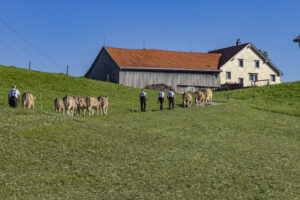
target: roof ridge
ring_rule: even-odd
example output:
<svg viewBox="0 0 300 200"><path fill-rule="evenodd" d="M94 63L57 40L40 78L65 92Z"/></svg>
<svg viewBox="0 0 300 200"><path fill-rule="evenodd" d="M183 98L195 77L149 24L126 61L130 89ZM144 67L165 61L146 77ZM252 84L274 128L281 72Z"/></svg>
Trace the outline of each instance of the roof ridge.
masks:
<svg viewBox="0 0 300 200"><path fill-rule="evenodd" d="M118 49L123 50L139 50L143 51L145 50L145 51L149 50L154 51L161 51L170 52L185 53L200 54L222 54L220 53L211 53L199 52L195 52L179 51L169 50L157 49L130 49L126 48L112 47L104 46L104 48Z"/></svg>
<svg viewBox="0 0 300 200"><path fill-rule="evenodd" d="M235 45L223 48L219 49L215 49L215 50L208 51L209 53L213 53L214 51L218 51L227 49L235 47L238 47L245 46L252 43L248 42L240 45Z"/></svg>
<svg viewBox="0 0 300 200"><path fill-rule="evenodd" d="M221 53L204 53L169 51L164 50L148 49L127 49L108 47L104 47L104 49L110 56L115 62L119 68L129 68L131 67L146 68L144 67L161 69L166 68L170 69L174 68L187 69L196 69L201 70L205 69L210 70L217 70L219 60L222 55Z"/></svg>

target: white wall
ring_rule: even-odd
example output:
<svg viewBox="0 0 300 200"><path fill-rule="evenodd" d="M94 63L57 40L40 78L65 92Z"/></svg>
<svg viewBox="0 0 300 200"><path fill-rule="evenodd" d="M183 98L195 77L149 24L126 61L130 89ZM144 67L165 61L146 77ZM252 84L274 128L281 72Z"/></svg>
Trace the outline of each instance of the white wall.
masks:
<svg viewBox="0 0 300 200"><path fill-rule="evenodd" d="M221 84L230 83L238 83L238 78L243 78L244 87L245 86L251 86L251 82L249 76L250 73L257 73L258 75L258 80L270 79L270 84L276 84L281 83L279 75L278 77L276 71L273 70L268 63L264 63L263 59L262 59L253 51L249 45L248 45L237 54L235 55L233 59L230 60L226 63L220 68L222 71L220 74L220 80ZM258 87L259 86L266 85L268 81L264 81L262 82L257 82ZM231 79L226 79L226 72L231 72ZM239 59L243 59L243 62L244 66L242 67L239 66ZM258 60L260 64L259 68L255 68L255 61ZM271 75L275 75L276 79L275 83L271 81Z"/></svg>

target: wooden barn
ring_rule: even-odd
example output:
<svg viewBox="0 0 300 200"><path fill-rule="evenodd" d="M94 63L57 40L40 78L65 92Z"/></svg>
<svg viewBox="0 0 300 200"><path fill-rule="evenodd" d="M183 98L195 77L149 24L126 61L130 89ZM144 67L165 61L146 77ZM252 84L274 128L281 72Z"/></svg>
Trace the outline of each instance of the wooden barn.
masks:
<svg viewBox="0 0 300 200"><path fill-rule="evenodd" d="M86 78L112 82L138 88L143 88L152 85L163 84L171 87L177 91L194 91L198 89L207 87L214 88L220 87L219 71L219 62L221 55L220 53L206 53L180 52L159 50L143 49L126 49L107 47L103 47L97 56L94 62L85 75Z"/></svg>

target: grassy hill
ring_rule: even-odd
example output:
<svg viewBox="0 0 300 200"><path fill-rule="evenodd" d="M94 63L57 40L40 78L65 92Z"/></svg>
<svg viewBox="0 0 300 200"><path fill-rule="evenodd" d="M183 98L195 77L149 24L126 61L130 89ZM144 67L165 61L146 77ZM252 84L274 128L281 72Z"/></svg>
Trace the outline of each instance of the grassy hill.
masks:
<svg viewBox="0 0 300 200"><path fill-rule="evenodd" d="M157 92L149 90L148 112L144 113L139 112L138 94L140 90L119 85L56 74L44 73L9 67L0 66L0 199L295 199L300 196L300 154L300 137L299 98L299 82L249 89L214 93L214 99L226 102L230 93L230 102L226 105L185 110L180 107L181 99L177 98L175 110L160 112L156 98ZM110 103L108 116L80 117L61 116L53 111L53 101L55 97L62 97L67 94L86 96L108 95ZM35 110L9 109L7 103L7 94L12 84L16 84L20 92L30 91L37 97Z"/></svg>
<svg viewBox="0 0 300 200"><path fill-rule="evenodd" d="M263 110L267 110L269 111L288 114L293 115L300 116L300 81L295 82L279 84L280 85L273 85L262 87L230 91L218 93L217 98L224 100L229 99L242 100L248 103L251 107Z"/></svg>

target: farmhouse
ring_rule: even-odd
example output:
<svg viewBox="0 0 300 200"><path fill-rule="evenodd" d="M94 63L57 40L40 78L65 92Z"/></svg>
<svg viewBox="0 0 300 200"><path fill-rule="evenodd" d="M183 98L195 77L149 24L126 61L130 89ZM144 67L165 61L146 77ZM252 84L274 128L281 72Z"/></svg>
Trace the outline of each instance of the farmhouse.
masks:
<svg viewBox="0 0 300 200"><path fill-rule="evenodd" d="M236 44L237 45L221 49L211 51L208 53L218 53L222 54L219 64L220 76L220 84L223 85L227 83L238 83L244 87L256 85L261 86L269 84L274 84L281 83L280 78L283 74L277 67L252 44L250 43L241 44L239 38Z"/></svg>
<svg viewBox="0 0 300 200"><path fill-rule="evenodd" d="M107 47L102 48L91 66L85 75L86 78L112 82L134 87L139 88L143 88L150 85L163 84L171 87L177 91L194 91L204 87L217 88L227 83L239 83L243 86L271 84L276 83L280 83L280 77L282 73L275 65L250 43L242 44L238 43L234 46L225 48L208 52L209 53L181 52L146 49L126 49Z"/></svg>

